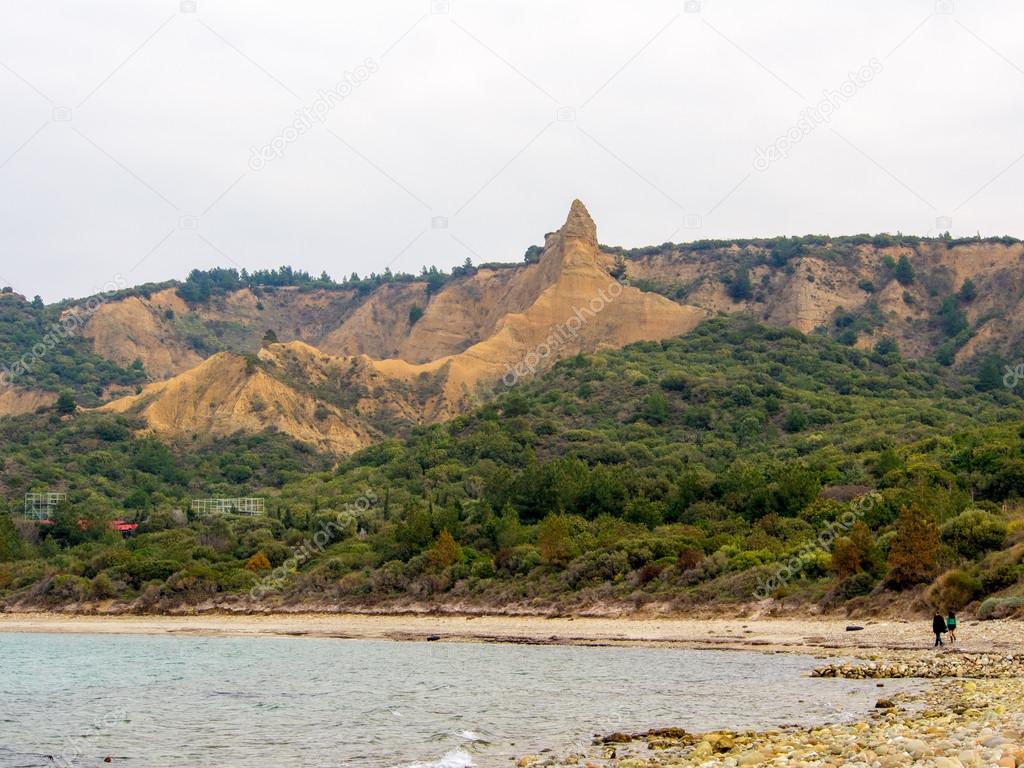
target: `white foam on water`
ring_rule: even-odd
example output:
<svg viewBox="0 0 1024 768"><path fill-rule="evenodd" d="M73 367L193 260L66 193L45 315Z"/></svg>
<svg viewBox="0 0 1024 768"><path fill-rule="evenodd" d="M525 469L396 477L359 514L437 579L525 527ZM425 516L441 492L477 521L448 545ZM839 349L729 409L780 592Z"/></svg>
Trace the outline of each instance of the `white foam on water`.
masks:
<svg viewBox="0 0 1024 768"><path fill-rule="evenodd" d="M459 738L471 742L480 742L485 740L481 734L468 730L463 730L458 733Z"/></svg>
<svg viewBox="0 0 1024 768"><path fill-rule="evenodd" d="M466 752L462 750L454 750L447 753L443 756L438 761L429 763L415 763L409 766L409 768L473 768L474 764L471 756Z"/></svg>

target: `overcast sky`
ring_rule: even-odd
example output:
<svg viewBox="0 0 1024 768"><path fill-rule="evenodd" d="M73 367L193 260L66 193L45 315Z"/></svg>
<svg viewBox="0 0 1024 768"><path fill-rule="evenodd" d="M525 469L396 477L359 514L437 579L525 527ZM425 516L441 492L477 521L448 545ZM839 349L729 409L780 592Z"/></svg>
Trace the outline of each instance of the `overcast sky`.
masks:
<svg viewBox="0 0 1024 768"><path fill-rule="evenodd" d="M844 2L765 0L517 0L377 0L359 3L334 0L74 0L5 1L0 38L0 283L51 300L90 293L111 282L137 283L184 277L191 268L233 265L253 269L288 264L314 272L418 271L423 264L521 260L524 250L560 225L574 196L588 204L604 244L634 246L704 238L816 233L889 232L1024 235L1020 202L1024 176L1024 57L1019 46L1024 4L1010 0L887 0Z"/></svg>

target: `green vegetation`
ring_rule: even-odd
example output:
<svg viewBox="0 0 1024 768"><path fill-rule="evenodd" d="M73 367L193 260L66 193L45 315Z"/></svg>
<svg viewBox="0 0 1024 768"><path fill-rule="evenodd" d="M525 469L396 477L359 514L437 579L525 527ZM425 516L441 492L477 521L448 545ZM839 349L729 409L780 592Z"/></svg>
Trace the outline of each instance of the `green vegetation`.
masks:
<svg viewBox="0 0 1024 768"><path fill-rule="evenodd" d="M897 261L893 271L895 279L903 286L909 286L915 281L915 273L909 259L905 254L901 254Z"/></svg>
<svg viewBox="0 0 1024 768"><path fill-rule="evenodd" d="M287 265L271 270L257 270L251 273L244 269L240 271L233 268L214 268L207 270L192 270L186 280L176 288L178 296L191 304L202 304L213 298L246 288L258 293L261 288L297 287L303 290L355 290L361 295L366 295L382 285L394 282L404 283L426 282L428 297L453 279L473 274L477 271L468 257L463 265L455 267L448 274L435 266L423 267L419 275L404 273L393 274L387 267L382 274L372 273L368 278L362 278L355 272L347 279L337 282L325 271L318 278Z"/></svg>
<svg viewBox="0 0 1024 768"><path fill-rule="evenodd" d="M123 368L95 354L92 350L92 341L81 336L81 323L66 316L62 324L62 307L57 305L46 307L39 301L28 302L13 292L0 293L0 364L1 383L10 383L18 387L40 389L51 392L74 391L81 404L91 406L99 404L106 389L111 386L133 387L146 381L145 373L139 368ZM74 310L84 321L87 309Z"/></svg>
<svg viewBox="0 0 1024 768"><path fill-rule="evenodd" d="M48 527L13 521L0 512L0 601L47 605L116 597L143 611L209 599L238 600L255 588L263 602L377 604L403 600L575 607L601 602L690 604L751 600L760 583L775 578L774 597L837 605L882 591L929 588L930 599L954 606L994 596L991 612L1002 612L1022 590L1024 463L1019 397L1003 388L979 392L975 381L925 361L903 361L894 349L867 352L787 329L769 329L738 317L708 321L686 337L567 359L545 375L505 392L476 412L365 449L339 465L277 435L266 435L178 447L132 436L138 425L121 417L84 413L62 422L54 412L0 421L0 485L13 510L24 491L66 489L70 500ZM266 517L189 518L188 498L261 494L269 498ZM124 542L102 523L114 517L140 521L139 535Z"/></svg>

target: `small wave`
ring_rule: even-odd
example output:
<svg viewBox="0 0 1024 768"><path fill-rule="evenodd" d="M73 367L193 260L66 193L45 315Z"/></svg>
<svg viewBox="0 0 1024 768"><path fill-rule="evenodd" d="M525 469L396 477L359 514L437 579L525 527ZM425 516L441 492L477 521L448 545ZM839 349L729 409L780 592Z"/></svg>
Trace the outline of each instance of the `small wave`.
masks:
<svg viewBox="0 0 1024 768"><path fill-rule="evenodd" d="M435 762L424 763L420 762L410 765L409 768L473 768L474 764L470 755L466 752L462 750L454 750L447 753Z"/></svg>
<svg viewBox="0 0 1024 768"><path fill-rule="evenodd" d="M487 743L486 739L483 735L470 730L462 730L457 733L458 737L466 741L470 742Z"/></svg>

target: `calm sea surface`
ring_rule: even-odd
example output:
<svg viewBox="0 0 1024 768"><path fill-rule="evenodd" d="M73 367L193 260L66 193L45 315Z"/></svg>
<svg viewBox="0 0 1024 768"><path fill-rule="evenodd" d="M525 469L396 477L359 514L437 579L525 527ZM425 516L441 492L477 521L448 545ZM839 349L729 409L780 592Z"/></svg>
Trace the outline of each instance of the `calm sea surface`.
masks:
<svg viewBox="0 0 1024 768"><path fill-rule="evenodd" d="M510 756L588 743L594 734L676 725L689 729L748 728L849 718L866 713L879 693L873 681L811 680L805 675L817 662L803 656L667 649L530 646L448 643L409 643L298 638L214 638L0 633L0 768L47 766L97 766L109 755L113 764L138 768L232 766L285 768L426 766L510 766Z"/></svg>

